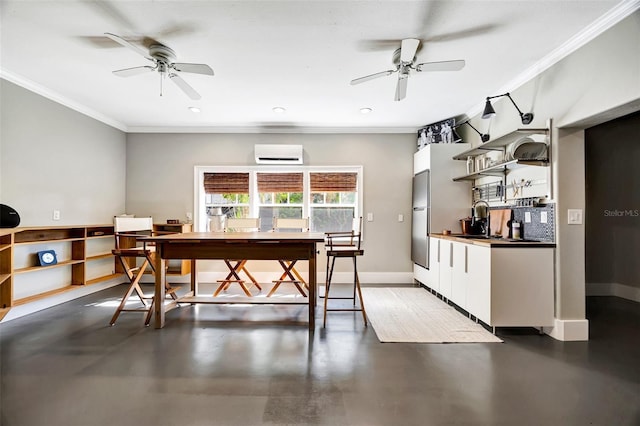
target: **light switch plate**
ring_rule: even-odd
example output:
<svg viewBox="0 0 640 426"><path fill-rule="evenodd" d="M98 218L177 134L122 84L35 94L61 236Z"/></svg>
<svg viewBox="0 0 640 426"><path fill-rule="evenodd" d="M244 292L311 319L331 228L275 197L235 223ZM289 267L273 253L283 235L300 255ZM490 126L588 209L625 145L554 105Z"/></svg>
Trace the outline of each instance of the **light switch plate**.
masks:
<svg viewBox="0 0 640 426"><path fill-rule="evenodd" d="M544 211L541 212L540 223L548 223L548 212Z"/></svg>
<svg viewBox="0 0 640 426"><path fill-rule="evenodd" d="M582 214L582 209L568 209L568 224L573 225L580 225L583 223Z"/></svg>
<svg viewBox="0 0 640 426"><path fill-rule="evenodd" d="M374 220L373 213L367 213L367 220L368 222L372 222Z"/></svg>
<svg viewBox="0 0 640 426"><path fill-rule="evenodd" d="M398 217L398 222L403 222L404 220L404 216L403 214L399 214Z"/></svg>
<svg viewBox="0 0 640 426"><path fill-rule="evenodd" d="M532 219L531 218L531 212L525 212L525 223L531 223Z"/></svg>

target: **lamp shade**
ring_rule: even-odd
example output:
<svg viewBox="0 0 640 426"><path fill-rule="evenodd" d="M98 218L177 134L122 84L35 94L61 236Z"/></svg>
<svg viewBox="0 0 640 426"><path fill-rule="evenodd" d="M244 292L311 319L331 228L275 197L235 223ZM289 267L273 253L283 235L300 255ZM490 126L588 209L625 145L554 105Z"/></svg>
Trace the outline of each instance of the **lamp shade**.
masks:
<svg viewBox="0 0 640 426"><path fill-rule="evenodd" d="M492 117L494 114L495 116L495 111L489 99L487 99L486 102L485 107L483 111L482 118L485 119Z"/></svg>

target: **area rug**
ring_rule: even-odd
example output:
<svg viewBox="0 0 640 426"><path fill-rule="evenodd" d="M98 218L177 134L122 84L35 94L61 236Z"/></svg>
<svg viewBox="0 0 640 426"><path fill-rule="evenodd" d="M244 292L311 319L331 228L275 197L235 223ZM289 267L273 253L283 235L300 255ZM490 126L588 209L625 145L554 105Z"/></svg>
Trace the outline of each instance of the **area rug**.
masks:
<svg viewBox="0 0 640 426"><path fill-rule="evenodd" d="M467 343L500 342L503 341L482 327L422 288L362 288L363 296L366 312L378 338L382 342L429 343Z"/></svg>

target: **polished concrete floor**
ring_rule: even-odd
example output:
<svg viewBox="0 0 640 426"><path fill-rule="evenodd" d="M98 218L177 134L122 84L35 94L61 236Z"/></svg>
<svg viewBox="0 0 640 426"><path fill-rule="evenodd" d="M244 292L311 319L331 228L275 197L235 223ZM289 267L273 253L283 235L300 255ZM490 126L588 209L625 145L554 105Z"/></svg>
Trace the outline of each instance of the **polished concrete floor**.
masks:
<svg viewBox="0 0 640 426"><path fill-rule="evenodd" d="M364 328L359 313L330 313L328 328L309 333L305 326L277 324L276 319L305 319L306 308L219 306L184 307L168 313L166 329L143 328L141 313L124 313L114 328L107 325L124 287L120 286L0 325L1 426L180 425L633 425L640 425L640 304L609 297L589 298L587 304L592 336L590 342L558 342L531 329L497 329L504 343L482 344L380 344L372 328Z"/></svg>

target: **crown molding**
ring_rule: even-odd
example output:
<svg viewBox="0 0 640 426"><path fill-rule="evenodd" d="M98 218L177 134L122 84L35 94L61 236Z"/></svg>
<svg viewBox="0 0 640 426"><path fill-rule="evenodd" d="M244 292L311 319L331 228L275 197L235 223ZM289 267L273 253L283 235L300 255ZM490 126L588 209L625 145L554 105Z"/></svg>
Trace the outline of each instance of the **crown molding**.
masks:
<svg viewBox="0 0 640 426"><path fill-rule="evenodd" d="M492 90L492 93L501 93L512 92L523 85L536 77L557 63L582 47L635 12L640 8L640 0L624 0L567 41L544 57L522 73L501 87ZM467 112L467 116L474 117L481 113L485 105L484 99Z"/></svg>
<svg viewBox="0 0 640 426"><path fill-rule="evenodd" d="M276 126L272 127L256 126L223 126L177 127L173 126L161 127L152 126L148 127L141 126L139 127L129 127L126 133L199 133L228 134L232 133L257 134L284 134L288 133L307 134L395 134L416 133L416 127L341 127L299 126Z"/></svg>
<svg viewBox="0 0 640 426"><path fill-rule="evenodd" d="M44 97L55 102L101 122L127 133L127 126L86 106L73 101L43 86L23 77L6 70L0 68L0 77L19 86Z"/></svg>

